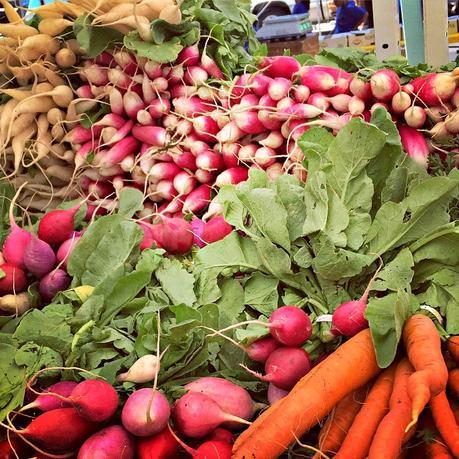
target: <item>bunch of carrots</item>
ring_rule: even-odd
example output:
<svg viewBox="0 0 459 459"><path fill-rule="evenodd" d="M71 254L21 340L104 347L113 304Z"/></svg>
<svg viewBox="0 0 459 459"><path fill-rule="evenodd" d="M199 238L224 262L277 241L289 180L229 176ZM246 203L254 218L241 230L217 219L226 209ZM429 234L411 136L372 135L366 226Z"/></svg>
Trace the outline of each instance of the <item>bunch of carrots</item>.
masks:
<svg viewBox="0 0 459 459"><path fill-rule="evenodd" d="M459 457L459 429L455 401L459 393L459 337L452 337L448 342L447 349L443 354L440 337L433 321L423 314L413 315L406 323L403 332L404 351L394 363L382 371L378 367L369 329L364 330L350 339L301 379L287 397L278 401L266 411L236 440L233 450L233 457L237 459L260 458L276 458L318 423L325 420L320 431L318 447L302 445L316 452L314 459L334 457L341 459L387 459L411 456L407 444L417 433L429 431L430 437L411 452L415 458L425 457L448 458Z"/></svg>

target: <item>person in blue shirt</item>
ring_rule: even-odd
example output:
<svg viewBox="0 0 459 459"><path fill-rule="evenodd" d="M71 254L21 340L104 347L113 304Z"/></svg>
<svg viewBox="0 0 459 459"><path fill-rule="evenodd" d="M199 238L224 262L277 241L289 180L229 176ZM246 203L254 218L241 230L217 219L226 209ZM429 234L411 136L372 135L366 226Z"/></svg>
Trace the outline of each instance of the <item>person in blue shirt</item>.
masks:
<svg viewBox="0 0 459 459"><path fill-rule="evenodd" d="M292 14L305 14L309 12L310 6L310 0L295 0L295 4L293 9Z"/></svg>
<svg viewBox="0 0 459 459"><path fill-rule="evenodd" d="M336 17L336 24L335 29L333 33L344 33L349 32L355 30L362 24L367 20L368 12L364 8L356 6L355 2L352 0L334 0L335 5L337 6Z"/></svg>

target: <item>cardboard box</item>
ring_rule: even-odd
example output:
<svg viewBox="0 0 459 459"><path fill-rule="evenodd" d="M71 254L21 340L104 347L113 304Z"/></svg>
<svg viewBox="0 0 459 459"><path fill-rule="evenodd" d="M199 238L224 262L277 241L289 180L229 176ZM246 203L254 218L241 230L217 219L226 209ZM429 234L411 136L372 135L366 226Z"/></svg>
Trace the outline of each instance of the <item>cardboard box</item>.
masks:
<svg viewBox="0 0 459 459"><path fill-rule="evenodd" d="M335 35L322 36L321 40L320 41L320 48L343 48L348 46L348 35L349 34L346 33L342 34L333 34Z"/></svg>
<svg viewBox="0 0 459 459"><path fill-rule="evenodd" d="M448 18L448 35L458 34L458 22L459 16L452 16Z"/></svg>
<svg viewBox="0 0 459 459"><path fill-rule="evenodd" d="M361 47L373 45L375 44L375 33L373 29L369 29L359 32L353 32L349 34L348 39L348 45L351 47Z"/></svg>
<svg viewBox="0 0 459 459"><path fill-rule="evenodd" d="M311 34L305 38L301 38L296 40L284 41L277 41L267 42L268 52L269 56L283 55L285 50L289 50L292 55L308 54L313 55L317 54L319 51L319 42L317 34Z"/></svg>

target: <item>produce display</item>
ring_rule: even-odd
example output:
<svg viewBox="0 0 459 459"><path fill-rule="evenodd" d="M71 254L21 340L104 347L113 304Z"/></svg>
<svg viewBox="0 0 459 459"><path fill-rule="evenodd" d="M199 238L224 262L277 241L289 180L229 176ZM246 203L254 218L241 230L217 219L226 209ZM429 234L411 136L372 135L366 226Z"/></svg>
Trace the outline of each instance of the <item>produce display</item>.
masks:
<svg viewBox="0 0 459 459"><path fill-rule="evenodd" d="M440 69L409 65L402 57L380 62L374 56L354 49L325 50L316 56L267 56L266 47L256 42L249 1L205 0L58 1L39 7L22 18L6 0L0 0L10 23L0 25L0 407L0 458L157 459L194 457L204 459L336 458L369 459L459 457L459 169L459 73L455 63Z"/></svg>

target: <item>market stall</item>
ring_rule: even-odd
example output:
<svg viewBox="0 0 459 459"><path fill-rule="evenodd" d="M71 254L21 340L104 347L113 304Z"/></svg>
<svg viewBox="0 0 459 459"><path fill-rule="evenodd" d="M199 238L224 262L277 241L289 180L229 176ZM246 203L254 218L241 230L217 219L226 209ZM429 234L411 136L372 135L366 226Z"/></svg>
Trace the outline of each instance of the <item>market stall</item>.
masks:
<svg viewBox="0 0 459 459"><path fill-rule="evenodd" d="M24 19L4 0L0 0L10 23L0 25L0 250L0 458L155 459L198 457L202 459L339 458L459 457L458 397L459 329L459 144L459 73L454 62L435 67L422 63L416 66L401 56L382 58L355 48L327 49L309 54L267 56L268 47L256 40L248 2L219 0L58 1L35 8Z"/></svg>

